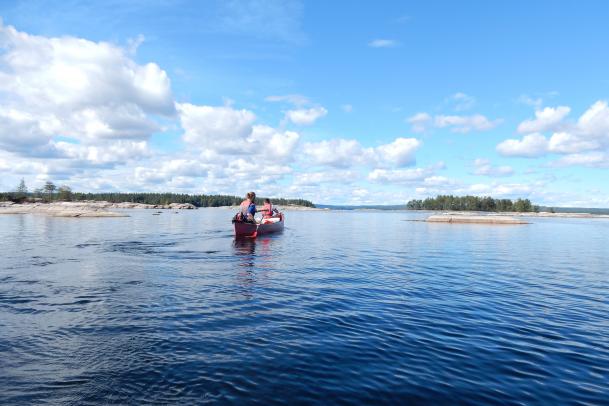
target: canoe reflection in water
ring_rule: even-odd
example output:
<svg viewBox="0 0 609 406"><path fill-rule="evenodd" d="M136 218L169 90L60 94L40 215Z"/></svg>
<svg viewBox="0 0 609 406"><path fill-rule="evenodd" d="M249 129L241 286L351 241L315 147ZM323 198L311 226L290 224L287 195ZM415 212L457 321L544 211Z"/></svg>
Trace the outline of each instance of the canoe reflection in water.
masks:
<svg viewBox="0 0 609 406"><path fill-rule="evenodd" d="M266 237L257 239L247 238L236 238L233 242L234 252L237 257L240 257L239 266L253 267L257 259L261 263L257 266L261 268L265 267L264 263L272 259L272 247L273 237ZM257 249L259 253L255 253Z"/></svg>
<svg viewBox="0 0 609 406"><path fill-rule="evenodd" d="M267 281L269 271L268 262L272 257L272 238L255 239L249 238L236 238L233 243L235 256L239 258L238 263L239 267L237 274L238 284L242 290L241 292L246 298L251 299L254 295L256 286Z"/></svg>
<svg viewBox="0 0 609 406"><path fill-rule="evenodd" d="M254 263L256 247L256 240L251 238L236 238L233 243L235 254L236 256L241 257L238 265L242 266L253 267Z"/></svg>

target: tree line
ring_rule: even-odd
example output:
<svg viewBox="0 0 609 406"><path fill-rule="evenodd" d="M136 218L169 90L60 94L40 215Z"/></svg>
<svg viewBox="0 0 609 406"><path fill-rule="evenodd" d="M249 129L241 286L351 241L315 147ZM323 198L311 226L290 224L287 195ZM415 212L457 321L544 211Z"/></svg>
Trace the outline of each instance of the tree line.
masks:
<svg viewBox="0 0 609 406"><path fill-rule="evenodd" d="M83 201L87 200L98 201L106 201L114 203L128 202L155 205L164 205L172 203L190 203L197 207L214 207L240 205L244 198L236 196L224 195L219 195L164 193L121 193L117 192L93 193L73 192L68 185L57 186L51 181L46 182L44 187L29 192L23 178L14 192L6 192L0 193L0 200L17 202L32 201L41 201L45 202L58 201ZM310 207L316 207L312 202L302 199L273 198L272 203L278 205L296 205ZM256 198L256 204L262 204L264 197Z"/></svg>
<svg viewBox="0 0 609 406"><path fill-rule="evenodd" d="M48 202L56 200L67 201L72 200L73 193L70 187L66 185L56 186L52 181L47 181L43 187L29 191L23 178L13 192L0 192L0 201L12 201L18 203L26 201L41 201Z"/></svg>
<svg viewBox="0 0 609 406"><path fill-rule="evenodd" d="M427 198L423 200L410 200L407 204L407 209L414 210L445 210L468 211L517 212L539 212L539 207L532 204L529 199L518 199L514 201L510 199L495 199L491 197L465 196L439 195L434 198Z"/></svg>

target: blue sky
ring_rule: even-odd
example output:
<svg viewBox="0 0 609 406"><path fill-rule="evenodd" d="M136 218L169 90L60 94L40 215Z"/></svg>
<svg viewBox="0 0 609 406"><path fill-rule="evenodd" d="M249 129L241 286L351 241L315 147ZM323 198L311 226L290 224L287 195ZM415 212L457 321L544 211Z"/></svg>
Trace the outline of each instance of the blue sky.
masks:
<svg viewBox="0 0 609 406"><path fill-rule="evenodd" d="M5 1L0 4L0 81L0 189L12 189L22 176L34 188L49 178L79 190L169 191L241 194L251 189L270 196L304 197L319 203L392 204L442 193L489 195L496 197L527 197L542 205L609 207L609 70L609 3L604 1L572 2L427 2L420 4L397 2L245 1L107 1L89 5L74 1Z"/></svg>

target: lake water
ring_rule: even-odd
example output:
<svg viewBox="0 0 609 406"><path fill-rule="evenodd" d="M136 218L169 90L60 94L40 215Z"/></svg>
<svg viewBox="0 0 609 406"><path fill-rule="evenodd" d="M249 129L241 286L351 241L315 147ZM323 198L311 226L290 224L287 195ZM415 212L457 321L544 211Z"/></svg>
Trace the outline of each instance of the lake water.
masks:
<svg viewBox="0 0 609 406"><path fill-rule="evenodd" d="M279 403L368 404L373 403L447 404L609 404L609 219L533 219L533 224L522 226L435 224L405 221L425 217L424 213L394 212L287 212L285 232L253 241L234 242L230 220L232 212L221 208L152 215L153 211L128 211L129 218L70 219L29 215L0 217L0 404L126 404Z"/></svg>

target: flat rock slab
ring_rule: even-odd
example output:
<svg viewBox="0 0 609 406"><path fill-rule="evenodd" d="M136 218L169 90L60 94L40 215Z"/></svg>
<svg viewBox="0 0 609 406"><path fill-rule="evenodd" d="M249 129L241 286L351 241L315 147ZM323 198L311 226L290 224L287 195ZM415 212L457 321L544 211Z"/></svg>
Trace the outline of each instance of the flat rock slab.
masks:
<svg viewBox="0 0 609 406"><path fill-rule="evenodd" d="M456 223L479 224L529 224L527 221L513 217L497 216L480 216L458 215L433 215L427 218L426 222L447 223Z"/></svg>
<svg viewBox="0 0 609 406"><path fill-rule="evenodd" d="M82 207L65 207L49 205L13 205L6 207L0 207L0 215L5 214L40 214L55 217L89 218L94 217L128 217L128 215L124 213L115 212L97 209L89 209Z"/></svg>
<svg viewBox="0 0 609 406"><path fill-rule="evenodd" d="M127 215L122 213L106 211L83 211L73 210L71 211L68 210L64 211L49 211L47 214L53 217L68 217L79 218L116 217L130 217Z"/></svg>

